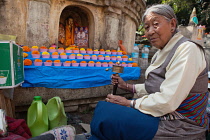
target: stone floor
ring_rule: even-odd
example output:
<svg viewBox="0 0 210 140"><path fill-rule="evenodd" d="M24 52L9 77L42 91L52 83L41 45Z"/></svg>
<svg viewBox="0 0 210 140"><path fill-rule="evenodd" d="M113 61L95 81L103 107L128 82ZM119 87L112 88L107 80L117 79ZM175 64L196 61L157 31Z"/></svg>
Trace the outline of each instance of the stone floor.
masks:
<svg viewBox="0 0 210 140"><path fill-rule="evenodd" d="M76 131L76 134L79 134L86 133L86 132L80 124L81 123L90 124L93 116L93 112L95 111L92 110L90 111L85 112L79 113L81 112L75 112L67 113L68 120L68 124L69 124L75 127Z"/></svg>

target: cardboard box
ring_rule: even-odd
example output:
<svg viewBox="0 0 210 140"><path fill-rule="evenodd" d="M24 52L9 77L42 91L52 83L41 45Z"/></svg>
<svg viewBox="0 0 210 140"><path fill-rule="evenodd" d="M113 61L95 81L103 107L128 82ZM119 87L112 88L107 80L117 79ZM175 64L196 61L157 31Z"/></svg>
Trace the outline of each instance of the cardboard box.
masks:
<svg viewBox="0 0 210 140"><path fill-rule="evenodd" d="M11 41L0 41L0 80L0 89L9 88L13 88L18 86L22 83L24 82L24 73L23 56L23 52L22 48L18 45Z"/></svg>

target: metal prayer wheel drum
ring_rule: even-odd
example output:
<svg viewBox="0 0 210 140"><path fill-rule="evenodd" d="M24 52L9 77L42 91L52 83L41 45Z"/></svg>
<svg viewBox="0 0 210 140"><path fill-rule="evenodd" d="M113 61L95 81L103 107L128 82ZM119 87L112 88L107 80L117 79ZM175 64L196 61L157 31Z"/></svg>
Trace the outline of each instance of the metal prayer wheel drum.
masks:
<svg viewBox="0 0 210 140"><path fill-rule="evenodd" d="M119 73L123 73L124 67L123 66L113 65L112 70L112 72Z"/></svg>

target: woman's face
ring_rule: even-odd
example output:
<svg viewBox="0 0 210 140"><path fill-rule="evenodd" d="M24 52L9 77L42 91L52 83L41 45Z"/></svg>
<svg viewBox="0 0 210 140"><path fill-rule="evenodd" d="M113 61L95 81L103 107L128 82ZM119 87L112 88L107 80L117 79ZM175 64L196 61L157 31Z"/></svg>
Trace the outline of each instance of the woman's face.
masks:
<svg viewBox="0 0 210 140"><path fill-rule="evenodd" d="M145 34L147 38L150 42L152 46L157 47L155 48L163 49L164 47L170 39L176 28L176 23L175 19L168 20L163 16L154 13L150 13L145 17L144 24L145 30Z"/></svg>

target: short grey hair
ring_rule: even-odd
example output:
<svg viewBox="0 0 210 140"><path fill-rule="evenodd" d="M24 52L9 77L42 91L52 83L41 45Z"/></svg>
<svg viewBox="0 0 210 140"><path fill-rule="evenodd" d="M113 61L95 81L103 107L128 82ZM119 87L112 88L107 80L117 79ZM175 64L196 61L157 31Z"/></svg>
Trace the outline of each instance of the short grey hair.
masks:
<svg viewBox="0 0 210 140"><path fill-rule="evenodd" d="M176 25L178 25L177 17L176 16L173 9L168 5L166 4L156 4L158 5L153 5L147 9L146 10L142 17L142 21L144 21L147 14L152 13L153 13L163 16L168 20L172 20L170 19L175 18L176 22Z"/></svg>

